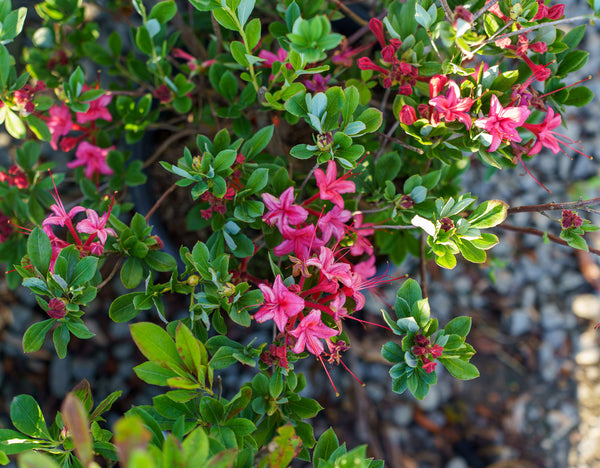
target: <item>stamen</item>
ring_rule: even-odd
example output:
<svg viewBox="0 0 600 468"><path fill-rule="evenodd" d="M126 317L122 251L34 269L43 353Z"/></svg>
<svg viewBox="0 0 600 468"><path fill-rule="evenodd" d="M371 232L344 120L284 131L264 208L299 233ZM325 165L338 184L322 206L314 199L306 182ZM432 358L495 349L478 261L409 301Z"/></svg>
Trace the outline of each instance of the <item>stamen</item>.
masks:
<svg viewBox="0 0 600 468"><path fill-rule="evenodd" d="M565 89L575 86L584 82L592 79L592 75L587 75L589 76L585 78L572 84L568 85L562 87L544 94L539 97L543 98L547 96L558 92Z"/></svg>
<svg viewBox="0 0 600 468"><path fill-rule="evenodd" d="M318 358L321 363L330 382L334 390L336 397L338 397L340 396L330 375L321 356L319 354Z"/></svg>
<svg viewBox="0 0 600 468"><path fill-rule="evenodd" d="M339 361L342 365L359 384L363 387L367 386L359 379L357 377L348 367L341 359Z"/></svg>

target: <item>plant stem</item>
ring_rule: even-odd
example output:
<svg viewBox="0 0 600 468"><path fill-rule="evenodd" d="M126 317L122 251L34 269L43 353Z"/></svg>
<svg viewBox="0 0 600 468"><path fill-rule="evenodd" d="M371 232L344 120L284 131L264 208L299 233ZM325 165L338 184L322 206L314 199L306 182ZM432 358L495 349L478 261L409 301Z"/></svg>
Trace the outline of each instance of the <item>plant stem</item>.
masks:
<svg viewBox="0 0 600 468"><path fill-rule="evenodd" d="M600 204L600 197L596 197L588 200L580 200L575 202L555 203L551 203L535 205L527 205L508 208L508 214L512 214L524 212L539 212L551 210L576 209L596 204Z"/></svg>
<svg viewBox="0 0 600 468"><path fill-rule="evenodd" d="M165 191L152 207L145 216L145 220L148 221L152 215L158 208L170 193L175 190L176 186L177 188L177 183L174 183Z"/></svg>
<svg viewBox="0 0 600 468"><path fill-rule="evenodd" d="M445 13L446 19L449 21L453 20L452 19L452 11L447 1L448 0L440 0L440 2Z"/></svg>
<svg viewBox="0 0 600 468"><path fill-rule="evenodd" d="M487 11L499 1L497 0L492 0L492 1L484 5L478 12L474 14L473 18L473 22L474 22L483 14Z"/></svg>
<svg viewBox="0 0 600 468"><path fill-rule="evenodd" d="M426 238L424 233L421 233L420 240L420 272L422 295L423 299L428 297L427 286L427 276L426 263L427 261L425 257L425 250Z"/></svg>
<svg viewBox="0 0 600 468"><path fill-rule="evenodd" d="M542 23L536 25L521 29L508 33L502 35L497 38L498 39L524 34L547 26L555 26L560 24L564 24L585 20L593 21L593 17L589 15L581 15L576 17L566 18L550 22ZM488 43L488 41L485 42Z"/></svg>
<svg viewBox="0 0 600 468"><path fill-rule="evenodd" d="M424 152L422 149L409 145L398 139L390 135L384 134L380 132L373 132L375 133L402 146L419 154L423 154Z"/></svg>
<svg viewBox="0 0 600 468"><path fill-rule="evenodd" d="M504 223L501 224L496 226L498 228L510 231L519 232L526 234L530 234L542 237L546 235L548 239L555 243L562 245L568 246L568 242L555 235L543 232L543 231L533 228L516 226ZM600 250L596 249L592 247L588 247L590 253L600 256Z"/></svg>

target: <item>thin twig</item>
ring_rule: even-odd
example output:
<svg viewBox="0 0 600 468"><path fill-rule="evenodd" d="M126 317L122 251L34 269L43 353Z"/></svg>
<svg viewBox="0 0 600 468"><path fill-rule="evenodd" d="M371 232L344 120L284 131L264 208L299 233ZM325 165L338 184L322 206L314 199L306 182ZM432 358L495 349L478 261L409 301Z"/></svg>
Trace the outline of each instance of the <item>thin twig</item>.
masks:
<svg viewBox="0 0 600 468"><path fill-rule="evenodd" d="M451 9L447 1L448 0L440 0L440 2L445 13L446 19L451 22L453 14Z"/></svg>
<svg viewBox="0 0 600 468"><path fill-rule="evenodd" d="M112 270L109 274L107 278L98 286L97 287L98 290L102 289L106 284L108 284L114 276L119 269L121 265L123 259L121 257L115 264Z"/></svg>
<svg viewBox="0 0 600 468"><path fill-rule="evenodd" d="M377 153L374 158L374 162L376 163L383 153L385 151L386 145L383 144L384 137L382 136L379 143L380 147ZM390 139L394 132L395 132L399 125L399 121L395 121L389 131L385 134L385 138Z"/></svg>
<svg viewBox="0 0 600 468"><path fill-rule="evenodd" d="M177 186L177 183L174 183L165 191L148 212L145 216L145 220L148 221L153 214L158 208L160 205L171 192L174 191Z"/></svg>
<svg viewBox="0 0 600 468"><path fill-rule="evenodd" d="M386 139L388 139L410 150L414 151L419 154L423 154L425 152L421 149L410 145L390 135L387 135L380 132L374 132L377 134L382 136Z"/></svg>
<svg viewBox="0 0 600 468"><path fill-rule="evenodd" d="M551 203L535 205L527 205L508 208L508 214L512 214L526 212L539 212L553 210L573 209L577 209L596 204L600 204L600 197L596 197L588 200L580 200L575 202L555 203Z"/></svg>
<svg viewBox="0 0 600 468"><path fill-rule="evenodd" d="M420 238L420 274L421 280L422 298L428 298L427 285L427 272L426 267L425 248L426 238L424 233L422 231Z"/></svg>
<svg viewBox="0 0 600 468"><path fill-rule="evenodd" d="M558 244L568 246L568 242L555 235L547 233L543 231L533 228L515 226L509 224L503 223L495 227L509 231L520 232L526 234L530 234L542 237L546 236L550 240ZM588 246L589 252L594 254L600 256L600 250Z"/></svg>
<svg viewBox="0 0 600 468"><path fill-rule="evenodd" d="M359 16L355 13L347 6L341 1L340 0L336 0L336 2L339 8L344 11L344 13L356 23L362 26L368 25L368 22Z"/></svg>
<svg viewBox="0 0 600 468"><path fill-rule="evenodd" d="M593 21L593 17L589 15L583 15L579 16L573 17L550 22L541 23L536 25L525 28L519 29L515 31L508 33L499 36L496 40L523 34L539 29L543 27L551 26L555 26L561 24L576 22L584 20ZM486 44L490 42L490 40L483 42Z"/></svg>
<svg viewBox="0 0 600 468"><path fill-rule="evenodd" d="M159 147L152 155L151 157L144 161L142 168L146 168L154 162L162 153L171 148L172 144L176 141L180 139L193 134L198 133L198 128L188 128L180 131L172 135L163 142Z"/></svg>

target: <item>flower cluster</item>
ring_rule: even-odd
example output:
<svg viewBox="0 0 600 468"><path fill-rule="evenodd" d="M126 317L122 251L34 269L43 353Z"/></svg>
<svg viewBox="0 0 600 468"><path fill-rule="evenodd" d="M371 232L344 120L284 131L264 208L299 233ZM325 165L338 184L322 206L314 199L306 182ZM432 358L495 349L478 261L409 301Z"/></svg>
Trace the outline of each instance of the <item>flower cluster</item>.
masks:
<svg viewBox="0 0 600 468"><path fill-rule="evenodd" d="M65 104L52 106L49 110L49 116L46 123L52 136L50 143L53 149L57 150L59 146L63 151L68 152L75 148L75 160L66 164L70 169L82 166L85 168L85 176L90 179L99 180L99 175L112 175L113 171L108 165L106 161L108 154L115 147L102 148L94 144L98 129L97 121L103 120L107 122L112 122L112 116L108 108L112 98L110 94L104 94L99 97L90 101L88 110L84 112L75 112L75 123L73 119L73 113ZM72 131L81 132L76 136L68 136ZM82 91L90 91L86 85Z"/></svg>
<svg viewBox="0 0 600 468"><path fill-rule="evenodd" d="M437 364L434 360L443 355L443 347L437 344L431 345L429 338L420 334L417 334L414 339L415 344L412 348L412 353L421 360L424 370L428 373L432 373L435 369Z"/></svg>
<svg viewBox="0 0 600 468"><path fill-rule="evenodd" d="M42 223L42 228L49 238L52 248L52 255L49 269L53 272L55 262L61 250L70 245L75 245L82 257L90 254L98 256L102 255L108 235L116 237L115 231L106 225L112 209L112 202L108 211L101 216L94 210L85 208L81 206L74 206L67 212L55 186L53 196L54 203L50 208L52 213L45 218ZM66 227L71 236L71 240L66 240L55 234L53 226ZM74 225L74 219L76 215L85 211L86 217ZM87 238L83 239L80 234L87 234Z"/></svg>

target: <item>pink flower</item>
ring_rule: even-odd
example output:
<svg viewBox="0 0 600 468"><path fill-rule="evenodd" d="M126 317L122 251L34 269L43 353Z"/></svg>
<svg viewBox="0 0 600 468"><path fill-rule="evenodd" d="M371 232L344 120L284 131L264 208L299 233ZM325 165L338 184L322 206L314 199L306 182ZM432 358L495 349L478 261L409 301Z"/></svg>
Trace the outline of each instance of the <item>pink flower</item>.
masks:
<svg viewBox="0 0 600 468"><path fill-rule="evenodd" d="M47 217L42 221L42 227L53 225L64 226L66 225L72 227L72 220L75 215L86 210L81 206L75 206L67 213L63 203L59 196L55 185L54 190L54 194L51 194L56 203L50 206L50 210L55 214Z"/></svg>
<svg viewBox="0 0 600 468"><path fill-rule="evenodd" d="M326 339L339 334L339 331L326 326L321 319L321 312L314 308L308 315L301 320L299 324L294 330L290 331L290 335L294 336L297 340L292 350L296 354L303 352L305 348L311 353L318 357L324 350L323 345L320 339L324 338Z"/></svg>
<svg viewBox="0 0 600 468"><path fill-rule="evenodd" d="M483 129L492 136L492 141L488 151L491 152L496 151L503 141L511 141L520 142L521 140L516 128L522 125L530 114L532 112L524 106L503 108L496 95L492 95L491 100L489 116L475 120L475 126Z"/></svg>
<svg viewBox="0 0 600 468"><path fill-rule="evenodd" d="M348 228L345 223L352 217L351 211L343 209L336 205L334 205L331 210L330 210L317 221L317 226L322 234L322 241L325 243L329 241L332 236L339 241L345 234Z"/></svg>
<svg viewBox="0 0 600 468"><path fill-rule="evenodd" d="M49 130L52 136L51 143L50 141L51 146L54 150L58 150L58 141L60 137L68 134L72 128L73 124L70 109L63 103L62 106L52 106L49 111L50 118L48 119L47 124Z"/></svg>
<svg viewBox="0 0 600 468"><path fill-rule="evenodd" d="M103 246L105 244L108 235L116 236L115 231L111 228L105 228L109 216L109 212L105 212L100 218L96 212L96 211L90 209L86 209L87 218L79 222L75 228L80 232L90 234L94 239L96 235Z"/></svg>
<svg viewBox="0 0 600 468"><path fill-rule="evenodd" d="M306 261L306 266L316 266L320 272L327 280L332 281L340 280L343 283L351 281L351 269L350 265L346 263L336 262L336 261L333 251L327 247L321 246L318 257L313 257Z"/></svg>
<svg viewBox="0 0 600 468"><path fill-rule="evenodd" d="M562 212L561 225L563 229L567 229L572 227L579 228L583 223L582 218L577 215L577 213L571 210L563 210Z"/></svg>
<svg viewBox="0 0 600 468"><path fill-rule="evenodd" d="M460 98L461 94L459 86L453 81L448 81L448 89L445 96L439 95L429 100L429 104L435 107L436 110L444 117L447 122L452 122L457 120L463 123L469 129L471 128L472 122L470 114L468 112L473 104L473 100L469 98Z"/></svg>
<svg viewBox="0 0 600 468"><path fill-rule="evenodd" d="M258 323L262 323L268 320L273 319L278 329L283 332L289 319L294 317L304 309L304 299L289 291L283 282L279 274L275 280L272 288L264 284L260 284L259 287L263 293L265 301L263 305L254 316Z"/></svg>
<svg viewBox="0 0 600 468"><path fill-rule="evenodd" d="M258 55L260 58L264 59L260 65L264 67L272 67L275 62L279 62L284 63L287 58L287 52L284 48L279 48L276 54L266 50L261 50ZM292 65L289 63L287 63L286 66L288 69L292 69Z"/></svg>
<svg viewBox="0 0 600 468"><path fill-rule="evenodd" d="M428 373L432 373L435 369L437 365L437 362L432 361L425 357L422 357L423 365L423 370L424 370Z"/></svg>
<svg viewBox="0 0 600 468"><path fill-rule="evenodd" d="M76 160L66 164L69 168L73 168L81 166L85 166L85 173L86 177L91 179L93 175L103 174L106 175L112 175L113 171L107 164L106 159L110 150L114 149L114 146L104 149L97 146L93 145L86 141L82 141L79 145L76 151Z"/></svg>
<svg viewBox="0 0 600 468"><path fill-rule="evenodd" d="M367 236L374 234L374 229L365 229L375 224L371 223L367 223L363 224L363 214L359 212L354 214L354 221L353 225L356 234L356 238L350 249L350 253L355 256L359 256L366 252L369 256L373 254L373 246Z"/></svg>
<svg viewBox="0 0 600 468"><path fill-rule="evenodd" d="M324 244L324 242L316 236L316 227L311 224L299 229L288 228L288 229L281 231L284 237L284 241L274 248L273 252L279 256L285 255L294 252L296 257L303 260L309 257L312 250L316 250Z"/></svg>
<svg viewBox="0 0 600 468"><path fill-rule="evenodd" d="M433 98L439 95L448 81L448 78L444 75L435 75L430 78L429 83L430 98Z"/></svg>
<svg viewBox="0 0 600 468"><path fill-rule="evenodd" d="M345 193L351 193L355 192L355 184L352 182L344 179L349 176L347 174L337 179L337 168L336 164L333 160L329 160L326 172L325 174L321 169L315 170L315 176L318 188L319 188L319 195L322 200L329 200L331 201L340 208L344 208L344 201L340 194Z"/></svg>
<svg viewBox="0 0 600 468"><path fill-rule="evenodd" d="M341 321L343 318L348 316L348 312L345 307L346 297L343 292L339 292L335 297L328 305L328 307L331 311L331 315L335 322L337 326L341 329L342 326Z"/></svg>
<svg viewBox="0 0 600 468"><path fill-rule="evenodd" d="M76 112L76 121L81 124L99 119L102 119L106 121L112 121L112 116L107 108L113 97L107 93L94 100L89 102L90 106L87 112ZM85 92L90 88L86 85L84 85L83 90Z"/></svg>
<svg viewBox="0 0 600 468"><path fill-rule="evenodd" d="M319 74L315 74L311 80L304 80L304 84L307 89L313 92L325 92L328 88L328 83L331 78L331 74L329 74L324 77Z"/></svg>
<svg viewBox="0 0 600 468"><path fill-rule="evenodd" d="M531 155L539 153L542 147L548 148L556 155L560 150L559 143L564 143L556 138L557 133L553 131L556 128L561 125L562 120L560 114L554 114L554 110L549 106L544 121L539 124L523 124L523 127L532 132L536 136L536 140L534 144L531 148L528 154Z"/></svg>
<svg viewBox="0 0 600 468"><path fill-rule="evenodd" d="M281 195L279 199L270 194L264 192L261 196L267 208L268 212L262 216L262 220L266 223L272 225L276 225L282 232L288 229L290 224L295 225L302 223L307 219L308 213L303 207L294 204L294 191L293 187L288 187Z"/></svg>

